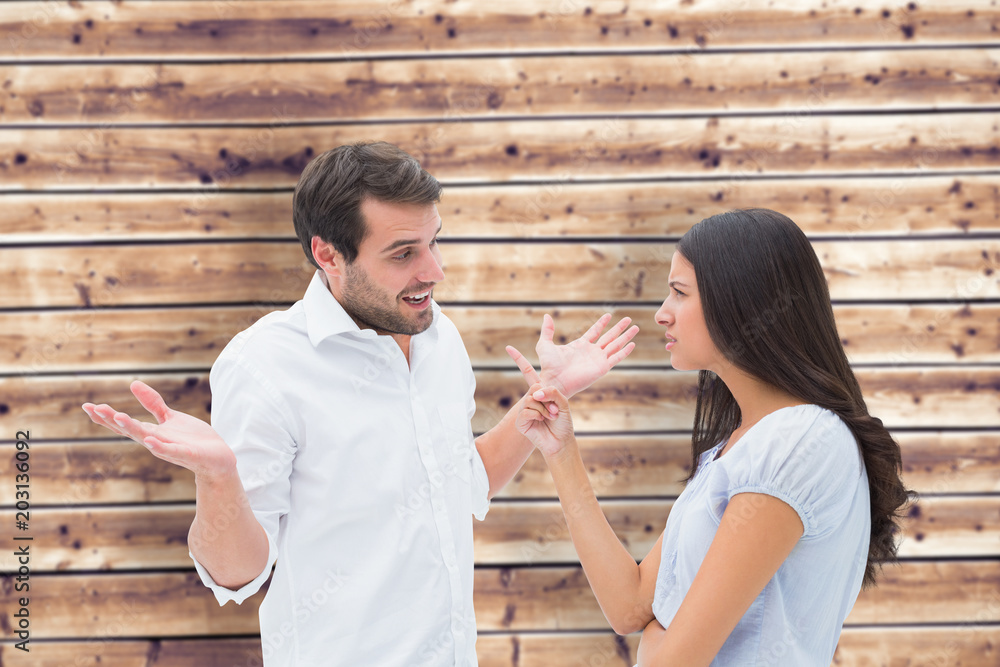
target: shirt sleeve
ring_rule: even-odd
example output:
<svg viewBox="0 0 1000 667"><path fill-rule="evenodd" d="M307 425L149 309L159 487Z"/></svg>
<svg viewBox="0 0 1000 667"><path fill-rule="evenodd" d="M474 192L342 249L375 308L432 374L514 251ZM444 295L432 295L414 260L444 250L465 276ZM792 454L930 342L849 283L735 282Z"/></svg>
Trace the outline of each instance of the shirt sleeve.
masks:
<svg viewBox="0 0 1000 667"><path fill-rule="evenodd" d="M758 432L750 431L751 440L739 443L719 460L728 478L725 497L716 498L714 510L718 521L730 499L740 493L758 493L773 496L785 502L796 511L804 527L803 539L818 537L835 529L843 520L852 501L859 479L865 472L856 441L845 423L836 415L817 406L807 407L788 416L776 414L768 416Z"/></svg>
<svg viewBox="0 0 1000 667"><path fill-rule="evenodd" d="M468 409L469 437L471 445L470 460L472 479L471 489L473 514L477 520L484 520L490 506L490 500L489 496L490 484L486 468L476 445L471 426L473 417L476 411L475 395L476 383L475 377L470 364L468 371Z"/></svg>
<svg viewBox="0 0 1000 667"><path fill-rule="evenodd" d="M279 519L290 510L290 477L295 454L295 442L287 416L293 414L278 391L260 371L237 355L224 353L213 367L210 376L212 395L212 426L232 449L237 459L237 469L254 515L267 534L268 554L266 565L255 579L237 590L228 589L216 583L201 563L189 552L201 579L213 592L220 606L232 599L239 604L258 591L268 578L278 554Z"/></svg>

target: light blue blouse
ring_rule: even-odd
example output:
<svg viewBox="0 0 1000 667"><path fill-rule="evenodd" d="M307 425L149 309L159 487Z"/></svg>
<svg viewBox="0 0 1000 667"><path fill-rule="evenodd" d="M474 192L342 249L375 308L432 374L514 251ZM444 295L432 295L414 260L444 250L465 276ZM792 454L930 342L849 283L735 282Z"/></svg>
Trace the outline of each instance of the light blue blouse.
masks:
<svg viewBox="0 0 1000 667"><path fill-rule="evenodd" d="M724 443L703 454L697 472L672 507L666 525L653 605L654 616L667 628L688 591L719 526L724 511L733 495L746 492L766 494L783 500L797 512L804 527L803 536L733 630L711 665L715 667L761 667L766 666L829 667L843 626L860 590L868 554L870 530L870 509L867 477L856 441L845 423L834 413L815 405L801 405L777 410L757 422L719 459L714 458Z"/></svg>

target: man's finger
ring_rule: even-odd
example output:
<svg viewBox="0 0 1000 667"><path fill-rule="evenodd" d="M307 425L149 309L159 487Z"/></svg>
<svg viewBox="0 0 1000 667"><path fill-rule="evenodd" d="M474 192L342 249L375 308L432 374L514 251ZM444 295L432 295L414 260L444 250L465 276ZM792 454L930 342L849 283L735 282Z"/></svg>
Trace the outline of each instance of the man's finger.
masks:
<svg viewBox="0 0 1000 667"><path fill-rule="evenodd" d="M554 403L561 410L568 410L568 400L559 390L554 387L544 387L532 392L531 398L539 402Z"/></svg>
<svg viewBox="0 0 1000 667"><path fill-rule="evenodd" d="M540 377L537 372L526 358L517 349L509 345L505 349L508 354L514 361L523 375L528 385L531 386L540 383Z"/></svg>
<svg viewBox="0 0 1000 667"><path fill-rule="evenodd" d="M582 337L585 340L591 343L595 343L611 318L611 313L605 313L589 328Z"/></svg>
<svg viewBox="0 0 1000 667"><path fill-rule="evenodd" d="M169 410L159 393L144 383L138 380L131 383L130 388L133 394L144 408L148 410L156 419L158 424L162 424L167 418L169 414Z"/></svg>
<svg viewBox="0 0 1000 667"><path fill-rule="evenodd" d="M600 338L597 342L599 346L603 348L622 334L631 322L631 317L623 317L618 323L602 336Z"/></svg>
<svg viewBox="0 0 1000 667"><path fill-rule="evenodd" d="M124 413L116 413L112 419L119 427L123 431L126 436L141 444L146 437L152 434L149 426L132 418L128 415Z"/></svg>
<svg viewBox="0 0 1000 667"><path fill-rule="evenodd" d="M105 404L100 405L84 404L83 408L91 418L93 422L110 430L119 436L128 437L112 419L112 417L115 411L109 406Z"/></svg>

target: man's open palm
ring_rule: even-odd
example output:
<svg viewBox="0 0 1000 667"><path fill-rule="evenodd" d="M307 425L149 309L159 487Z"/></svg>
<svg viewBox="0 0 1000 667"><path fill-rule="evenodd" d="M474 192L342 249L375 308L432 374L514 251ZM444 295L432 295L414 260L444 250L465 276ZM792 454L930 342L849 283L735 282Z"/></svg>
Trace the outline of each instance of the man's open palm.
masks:
<svg viewBox="0 0 1000 667"><path fill-rule="evenodd" d="M208 479L231 473L235 468L236 461L233 452L213 428L206 422L185 413L170 409L156 391L139 380L131 384L130 389L142 406L154 416L158 424L138 421L126 414L115 410L106 404L96 405L88 403L81 406L94 422L107 428L119 435L130 438L146 447L158 458L191 470L197 476Z"/></svg>

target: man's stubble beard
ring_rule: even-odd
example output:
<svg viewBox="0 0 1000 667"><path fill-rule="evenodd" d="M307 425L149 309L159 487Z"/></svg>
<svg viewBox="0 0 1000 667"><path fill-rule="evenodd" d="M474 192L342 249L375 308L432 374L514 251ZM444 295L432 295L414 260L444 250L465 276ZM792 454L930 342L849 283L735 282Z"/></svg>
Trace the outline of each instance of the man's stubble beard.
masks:
<svg viewBox="0 0 1000 667"><path fill-rule="evenodd" d="M398 309L397 295L389 297L376 285L371 281L367 273L362 269L349 264L345 269L345 280L341 294L341 304L349 315L362 327L369 327L380 333L403 335L416 335L426 330L432 322L432 309L430 305L424 311L413 311L419 314L419 318L415 320L408 319Z"/></svg>

